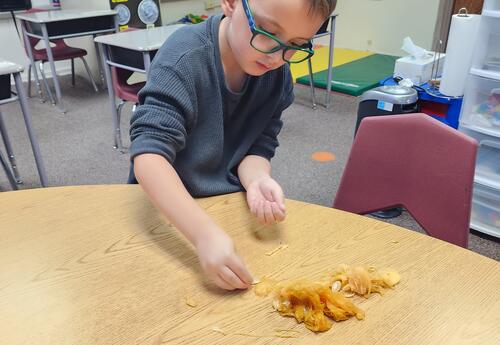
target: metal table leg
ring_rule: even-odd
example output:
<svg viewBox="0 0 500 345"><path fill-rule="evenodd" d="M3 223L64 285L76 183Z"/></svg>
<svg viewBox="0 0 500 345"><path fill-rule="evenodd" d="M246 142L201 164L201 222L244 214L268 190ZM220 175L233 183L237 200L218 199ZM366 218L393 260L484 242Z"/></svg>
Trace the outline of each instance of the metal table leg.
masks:
<svg viewBox="0 0 500 345"><path fill-rule="evenodd" d="M121 135L120 126L118 118L119 117L115 100L115 95L112 81L111 70L111 66L107 64L108 58L108 47L99 43L102 61L103 68L105 74L108 93L109 104L111 109L113 125L114 129L113 134L114 143L114 147L122 151L124 150L121 139Z"/></svg>
<svg viewBox="0 0 500 345"><path fill-rule="evenodd" d="M325 107L328 108L330 107L331 88L332 82L332 66L333 62L334 46L334 39L336 23L336 16L333 16L331 20L330 29L330 38L329 55L327 85L326 94Z"/></svg>
<svg viewBox="0 0 500 345"><path fill-rule="evenodd" d="M0 165L3 167L8 179L10 185L13 190L17 190L18 188L11 171L3 156L0 151Z"/></svg>
<svg viewBox="0 0 500 345"><path fill-rule="evenodd" d="M102 54L100 50L100 45L94 40L97 36L95 33L93 36L93 40L95 48L97 61L98 65L99 74L101 83L103 87L107 84L106 83L104 72L103 63L101 58Z"/></svg>
<svg viewBox="0 0 500 345"><path fill-rule="evenodd" d="M151 60L150 52L148 50L147 52L143 52L143 56L144 68L146 76L147 76L150 68Z"/></svg>
<svg viewBox="0 0 500 345"><path fill-rule="evenodd" d="M2 114L0 111L0 134L2 137L10 164L11 164L12 172L17 183L22 183L22 181L18 172L17 165L10 140L9 137L8 132L4 123Z"/></svg>
<svg viewBox="0 0 500 345"><path fill-rule="evenodd" d="M62 113L66 113L62 100L62 95L60 86L58 78L56 72L55 64L51 47L48 35L47 27L45 23L42 23L41 25L43 37L46 47L48 57L55 89L56 97L56 101L58 108Z"/></svg>
<svg viewBox="0 0 500 345"><path fill-rule="evenodd" d="M311 59L308 59L308 65L310 81L310 85L312 101L312 105L313 109L316 109L317 105L316 103L315 90L314 79L313 75L312 64Z"/></svg>
<svg viewBox="0 0 500 345"><path fill-rule="evenodd" d="M16 87L17 93L21 107L26 127L31 144L41 183L43 187L47 187L47 178L44 165L38 143L31 125L31 117L29 109L27 103L25 92L24 90L20 73L15 73L14 76Z"/></svg>
<svg viewBox="0 0 500 345"><path fill-rule="evenodd" d="M31 45L29 41L29 38L26 33L25 24L26 23L22 22L23 30L24 43L27 51L30 62L30 68L31 66L34 70L34 76L38 94L42 102L45 102L45 98L44 100L41 89L40 82L38 78L38 73L35 61L34 60L33 53ZM31 80L31 75L28 75L29 79Z"/></svg>

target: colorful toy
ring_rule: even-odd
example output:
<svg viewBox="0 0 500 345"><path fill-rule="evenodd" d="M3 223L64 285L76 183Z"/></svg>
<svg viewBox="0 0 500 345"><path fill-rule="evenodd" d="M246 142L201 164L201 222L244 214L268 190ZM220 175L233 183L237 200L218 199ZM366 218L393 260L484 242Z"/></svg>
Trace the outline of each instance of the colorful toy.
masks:
<svg viewBox="0 0 500 345"><path fill-rule="evenodd" d="M202 22L206 20L209 17L206 15L200 15L202 16L195 15L190 13L185 16L178 21L179 23L190 24L197 24Z"/></svg>
<svg viewBox="0 0 500 345"><path fill-rule="evenodd" d="M476 106L475 111L476 120L482 125L490 127L493 126L500 126L500 88L492 89L487 101L487 102L480 104Z"/></svg>

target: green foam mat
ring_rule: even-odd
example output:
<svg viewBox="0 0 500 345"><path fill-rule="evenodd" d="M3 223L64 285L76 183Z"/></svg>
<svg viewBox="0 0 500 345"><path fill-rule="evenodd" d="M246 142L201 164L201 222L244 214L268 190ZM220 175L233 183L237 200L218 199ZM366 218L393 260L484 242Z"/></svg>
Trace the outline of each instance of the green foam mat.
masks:
<svg viewBox="0 0 500 345"><path fill-rule="evenodd" d="M395 62L399 57L379 54L375 54L333 68L332 90L343 93L358 96L367 90L379 86L380 80L393 75ZM326 88L326 84L328 74L328 70L324 70L313 74L314 83L316 87ZM309 75L297 78L297 83L309 85Z"/></svg>

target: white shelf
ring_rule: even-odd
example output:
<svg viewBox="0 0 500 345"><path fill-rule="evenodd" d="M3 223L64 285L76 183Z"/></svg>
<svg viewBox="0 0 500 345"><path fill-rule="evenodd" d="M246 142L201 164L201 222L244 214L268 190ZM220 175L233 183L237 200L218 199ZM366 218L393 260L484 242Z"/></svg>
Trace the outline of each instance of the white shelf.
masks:
<svg viewBox="0 0 500 345"><path fill-rule="evenodd" d="M500 18L500 11L492 10L483 10L482 13L483 16L493 17Z"/></svg>
<svg viewBox="0 0 500 345"><path fill-rule="evenodd" d="M489 70L476 68L471 68L470 73L474 75L482 77L500 81L500 71Z"/></svg>
<svg viewBox="0 0 500 345"><path fill-rule="evenodd" d="M464 122L460 121L460 127L471 130L472 131L477 132L491 136L496 137L500 137L498 130L492 129L487 128L473 125L467 122Z"/></svg>
<svg viewBox="0 0 500 345"><path fill-rule="evenodd" d="M500 229L497 229L493 227L488 226L478 221L472 221L469 227L475 230L495 237L500 238Z"/></svg>
<svg viewBox="0 0 500 345"><path fill-rule="evenodd" d="M500 132L499 128L485 122L489 118L484 118L484 112L478 110L479 105L489 102L490 93L500 85L500 70L485 68L497 66L490 63L500 56L500 0L485 0L483 7L478 39L473 56L473 61L465 92L460 119L460 130L466 134L476 139L480 145L478 149L478 158L476 164L476 173L474 179L474 189L473 193L470 228L495 237L500 238L500 180L499 176L500 162L496 161L499 154Z"/></svg>
<svg viewBox="0 0 500 345"><path fill-rule="evenodd" d="M487 178L480 177L476 175L475 177L474 175L474 182L476 182L476 183L484 186L489 187L496 190L500 193L500 181L498 182L492 180Z"/></svg>

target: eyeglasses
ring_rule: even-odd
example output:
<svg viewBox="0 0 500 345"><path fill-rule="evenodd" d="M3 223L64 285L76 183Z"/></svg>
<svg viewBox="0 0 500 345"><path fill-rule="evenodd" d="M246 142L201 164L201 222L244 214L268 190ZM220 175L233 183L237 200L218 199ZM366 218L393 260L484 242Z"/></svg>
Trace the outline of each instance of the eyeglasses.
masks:
<svg viewBox="0 0 500 345"><path fill-rule="evenodd" d="M243 7L249 23L249 25L253 35L250 42L251 46L258 51L266 54L270 54L282 50L282 57L284 61L291 63L299 63L312 57L314 53L311 41L308 42L300 46L288 45L284 43L279 39L266 31L261 29L256 26L254 19L247 0L242 0Z"/></svg>

